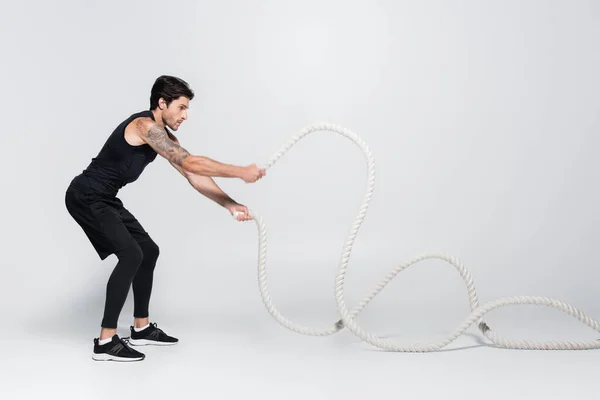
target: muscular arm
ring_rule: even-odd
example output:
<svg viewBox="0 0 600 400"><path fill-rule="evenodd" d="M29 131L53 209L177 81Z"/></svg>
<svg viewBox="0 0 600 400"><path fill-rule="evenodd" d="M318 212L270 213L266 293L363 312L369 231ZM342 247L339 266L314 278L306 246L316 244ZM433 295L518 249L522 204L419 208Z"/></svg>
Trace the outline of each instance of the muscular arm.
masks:
<svg viewBox="0 0 600 400"><path fill-rule="evenodd" d="M224 207L228 207L229 205L238 204L222 190L211 177L198 175L193 175L188 178L189 183L200 193L206 197L212 200L216 203Z"/></svg>
<svg viewBox="0 0 600 400"><path fill-rule="evenodd" d="M180 172L186 178L193 188L206 197L212 200L223 207L233 204L238 204L234 200L227 195L216 183L210 176L204 176L192 173L186 173L183 168L174 161L169 160L172 166ZM173 134L169 137L176 145L180 145L178 140Z"/></svg>
<svg viewBox="0 0 600 400"><path fill-rule="evenodd" d="M170 138L166 130L149 119L141 118L137 124L138 132L141 138L155 150L160 155L169 161L172 165L177 167L187 178L191 175L210 177L227 177L238 178L242 176L243 167L221 163L207 157L192 155L184 148Z"/></svg>

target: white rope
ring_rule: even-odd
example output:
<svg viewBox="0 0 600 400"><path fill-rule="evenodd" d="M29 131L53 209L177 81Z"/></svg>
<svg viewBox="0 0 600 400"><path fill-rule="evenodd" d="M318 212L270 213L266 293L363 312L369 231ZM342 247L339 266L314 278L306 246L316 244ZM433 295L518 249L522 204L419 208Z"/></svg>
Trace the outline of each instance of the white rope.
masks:
<svg viewBox="0 0 600 400"><path fill-rule="evenodd" d="M264 165L265 170L272 167L292 146L312 132L325 130L337 133L351 140L362 150L366 158L368 170L367 189L362 203L344 246L339 263L339 268L335 283L335 298L341 319L335 323L319 328L311 328L298 325L284 317L274 306L269 293L266 276L267 230L262 217L249 208L249 212L257 226L259 235L258 272L259 289L264 303L270 314L283 326L295 332L308 335L320 336L331 335L346 327L360 339L379 348L391 351L410 352L429 352L439 350L455 340L472 325L476 323L483 334L497 346L514 349L558 350L600 349L600 341L535 341L509 340L497 336L481 318L485 314L497 308L509 305L536 305L552 307L564 312L600 332L600 323L574 307L563 302L551 298L532 296L521 296L501 298L479 305L473 281L467 269L454 256L438 253L427 253L397 266L352 310L348 310L344 297L344 279L353 244L368 208L374 188L375 166L373 155L363 139L348 129L330 123L321 123L308 126L286 144ZM450 335L436 342L423 344L400 345L365 332L354 320L356 316L395 276L406 268L420 261L434 258L443 260L453 265L458 271L467 286L471 309L471 313Z"/></svg>

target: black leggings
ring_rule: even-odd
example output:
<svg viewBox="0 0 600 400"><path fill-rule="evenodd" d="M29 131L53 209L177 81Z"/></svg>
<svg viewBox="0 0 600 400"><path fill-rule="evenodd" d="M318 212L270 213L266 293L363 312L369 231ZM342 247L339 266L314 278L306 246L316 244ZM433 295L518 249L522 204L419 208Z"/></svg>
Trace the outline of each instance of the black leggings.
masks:
<svg viewBox="0 0 600 400"><path fill-rule="evenodd" d="M118 261L107 283L104 315L101 327L116 329L119 316L126 300L130 287L133 287L134 303L134 310L133 317L138 318L147 318L149 313L148 309L152 289L154 269L159 255L159 246L149 238L145 241L139 242L132 239L127 246L115 252Z"/></svg>
<svg viewBox="0 0 600 400"><path fill-rule="evenodd" d="M141 318L148 317L148 309L152 287L154 270L159 254L159 248L135 217L124 207L122 201L116 197L97 195L93 190L77 188L71 183L66 193L65 199L67 210L83 230L99 256L103 260L113 253L117 256L118 262L109 279L106 289L106 298L104 314L101 327L117 329L118 319L130 289L133 285L134 303L134 317Z"/></svg>

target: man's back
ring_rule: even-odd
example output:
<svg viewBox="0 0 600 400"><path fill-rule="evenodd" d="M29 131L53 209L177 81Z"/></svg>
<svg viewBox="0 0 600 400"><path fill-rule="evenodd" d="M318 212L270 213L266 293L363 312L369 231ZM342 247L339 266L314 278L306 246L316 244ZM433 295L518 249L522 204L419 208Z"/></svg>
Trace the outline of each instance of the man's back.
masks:
<svg viewBox="0 0 600 400"><path fill-rule="evenodd" d="M129 144L125 138L125 129L131 122L140 117L155 118L150 110L135 113L119 124L108 138L97 156L93 158L88 166L81 174L74 178L71 184L74 188L87 193L104 197L115 197L120 189L127 184L137 180L147 165L155 159L157 154L153 148L147 144L136 146Z"/></svg>

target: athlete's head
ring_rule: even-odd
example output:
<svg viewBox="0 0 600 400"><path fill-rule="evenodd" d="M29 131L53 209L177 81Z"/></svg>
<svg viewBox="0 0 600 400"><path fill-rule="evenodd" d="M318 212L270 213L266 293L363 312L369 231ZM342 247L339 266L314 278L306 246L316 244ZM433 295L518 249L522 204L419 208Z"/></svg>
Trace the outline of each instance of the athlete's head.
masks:
<svg viewBox="0 0 600 400"><path fill-rule="evenodd" d="M155 111L162 118L162 122L174 131L178 129L182 122L187 119L187 110L189 107L189 103L194 97L194 93L185 81L174 76L162 75L156 79L151 91L150 102L150 110Z"/></svg>

